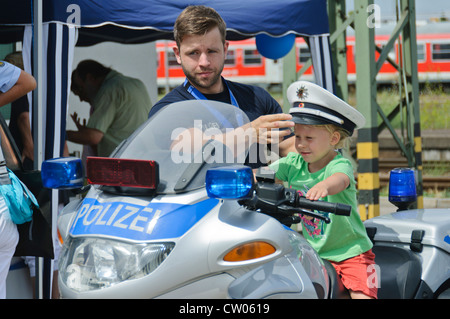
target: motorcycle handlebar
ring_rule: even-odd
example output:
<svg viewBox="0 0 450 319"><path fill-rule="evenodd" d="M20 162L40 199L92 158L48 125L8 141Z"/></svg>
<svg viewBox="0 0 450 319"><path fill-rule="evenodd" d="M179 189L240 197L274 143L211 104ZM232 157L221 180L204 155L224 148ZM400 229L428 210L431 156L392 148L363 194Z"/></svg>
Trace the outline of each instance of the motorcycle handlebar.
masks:
<svg viewBox="0 0 450 319"><path fill-rule="evenodd" d="M319 213L322 212L331 213L337 215L346 216L350 216L352 208L350 205L329 202L308 200L304 196L300 196L296 190L289 188L285 188L283 185L275 183L274 173L269 174L256 174L257 181L253 195L249 198L238 201L240 204L251 210L259 210L264 213L270 215L287 225L300 222L298 214L305 214L315 218L323 219L327 224L330 222L330 218Z"/></svg>
<svg viewBox="0 0 450 319"><path fill-rule="evenodd" d="M297 203L299 207L307 209L315 210L332 213L336 215L346 216L350 216L351 212L351 206L345 204L320 201L315 201L309 200L302 196L298 196Z"/></svg>
<svg viewBox="0 0 450 319"><path fill-rule="evenodd" d="M250 198L242 201L240 203L250 209L261 209L273 213L280 213L290 215L297 213L305 213L311 215L318 215L313 212L316 211L325 212L343 216L350 216L352 207L346 204L320 201L315 201L307 199L303 196L300 196L296 190L292 189L287 189L281 185L270 183L257 184L255 195Z"/></svg>

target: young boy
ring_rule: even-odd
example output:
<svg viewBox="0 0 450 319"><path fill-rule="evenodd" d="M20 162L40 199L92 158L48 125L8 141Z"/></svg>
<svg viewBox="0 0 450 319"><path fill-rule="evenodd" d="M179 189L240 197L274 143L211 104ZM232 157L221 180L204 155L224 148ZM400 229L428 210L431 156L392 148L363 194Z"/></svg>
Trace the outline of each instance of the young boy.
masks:
<svg viewBox="0 0 450 319"><path fill-rule="evenodd" d="M331 223L327 224L320 220L302 216L303 235L322 258L330 261L334 266L344 285L349 290L351 298L377 298L377 287L369 282L369 277L373 275L374 256L371 250L372 245L357 211L356 189L352 166L350 161L342 156L337 149L342 148L345 138L351 136L355 128L359 128L364 125L365 119L357 110L324 89L310 82L300 81L291 84L287 91L288 100L292 106L290 113L295 124L295 147L297 152L290 153L270 166L276 173L276 178L287 183L308 199L344 203L352 206L352 213L349 217L330 214Z"/></svg>

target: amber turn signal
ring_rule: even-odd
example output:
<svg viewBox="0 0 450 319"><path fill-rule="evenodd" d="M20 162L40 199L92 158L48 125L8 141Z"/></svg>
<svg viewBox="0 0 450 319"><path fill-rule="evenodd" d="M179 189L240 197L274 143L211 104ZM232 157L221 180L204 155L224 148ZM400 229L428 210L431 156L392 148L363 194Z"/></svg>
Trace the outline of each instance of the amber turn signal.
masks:
<svg viewBox="0 0 450 319"><path fill-rule="evenodd" d="M257 241L255 242L248 243L236 247L230 251L224 256L223 260L229 262L238 262L255 259L267 256L271 254L275 253L276 249L274 246L266 242Z"/></svg>

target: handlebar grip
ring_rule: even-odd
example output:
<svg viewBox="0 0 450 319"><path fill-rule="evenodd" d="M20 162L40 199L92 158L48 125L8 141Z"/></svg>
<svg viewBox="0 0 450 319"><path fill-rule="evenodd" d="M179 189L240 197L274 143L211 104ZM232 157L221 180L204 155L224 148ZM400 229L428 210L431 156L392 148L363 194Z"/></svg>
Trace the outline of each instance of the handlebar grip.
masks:
<svg viewBox="0 0 450 319"><path fill-rule="evenodd" d="M336 203L336 210L334 213L335 215L350 216L351 214L352 209L351 205L348 205L340 203Z"/></svg>
<svg viewBox="0 0 450 319"><path fill-rule="evenodd" d="M304 197L298 196L298 205L302 208L310 209L315 210L332 213L336 215L350 216L352 207L348 205L340 203L336 203L320 201L315 201L309 200Z"/></svg>

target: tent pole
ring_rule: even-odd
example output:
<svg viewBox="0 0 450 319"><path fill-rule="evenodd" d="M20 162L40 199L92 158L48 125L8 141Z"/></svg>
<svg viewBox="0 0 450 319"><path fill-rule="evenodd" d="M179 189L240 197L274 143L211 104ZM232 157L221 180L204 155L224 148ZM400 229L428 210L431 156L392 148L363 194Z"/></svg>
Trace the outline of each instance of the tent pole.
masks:
<svg viewBox="0 0 450 319"><path fill-rule="evenodd" d="M43 13L41 0L33 0L33 9L34 7L33 16L34 21L33 38L33 73L37 82L37 86L33 93L34 96L33 101L33 116L34 156L34 169L40 169L42 160L42 109L43 83L42 56L43 52L42 29ZM43 263L44 259L41 257L36 257L36 271L35 275L36 281L36 299L43 299Z"/></svg>

